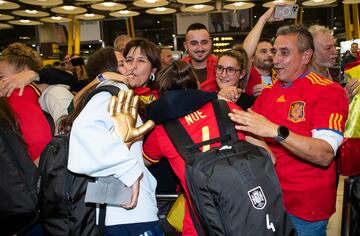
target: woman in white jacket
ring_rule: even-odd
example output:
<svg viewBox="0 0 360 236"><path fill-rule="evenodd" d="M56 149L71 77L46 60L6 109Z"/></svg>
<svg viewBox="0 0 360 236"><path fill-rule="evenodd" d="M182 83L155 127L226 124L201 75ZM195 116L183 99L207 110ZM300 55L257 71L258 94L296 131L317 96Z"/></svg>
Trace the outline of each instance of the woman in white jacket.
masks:
<svg viewBox="0 0 360 236"><path fill-rule="evenodd" d="M126 140L116 137L112 134L117 128L118 124L114 115L112 117L109 111L109 103L111 99L110 93L106 92L101 92L97 94L89 101L84 108L83 101L87 94L95 88L93 87L83 95L75 109L74 113L67 118L66 125L71 127L68 169L73 172L95 177L103 177L112 176L118 179L127 186L132 188L132 195L130 204L123 206L107 206L105 224L105 235L117 235L121 236L132 235L163 235L158 220L155 194L156 180L150 173L145 166L142 157L142 141L138 141L131 143L125 143ZM95 78L107 71L117 72L119 71L126 72L126 65L121 54L115 51L111 48L104 48L99 50L89 57L87 68L87 72L90 78ZM122 83L105 80L97 86L101 86L110 84L118 87L122 90L128 90L126 85ZM136 123L136 127L143 125L139 116ZM70 120L76 118L71 126Z"/></svg>

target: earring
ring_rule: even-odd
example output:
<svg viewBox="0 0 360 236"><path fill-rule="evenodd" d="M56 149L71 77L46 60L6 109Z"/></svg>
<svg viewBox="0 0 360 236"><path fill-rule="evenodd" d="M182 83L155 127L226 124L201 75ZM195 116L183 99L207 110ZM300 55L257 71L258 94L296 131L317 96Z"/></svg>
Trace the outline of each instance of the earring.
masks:
<svg viewBox="0 0 360 236"><path fill-rule="evenodd" d="M155 81L155 75L152 73L150 76L149 80L151 81Z"/></svg>

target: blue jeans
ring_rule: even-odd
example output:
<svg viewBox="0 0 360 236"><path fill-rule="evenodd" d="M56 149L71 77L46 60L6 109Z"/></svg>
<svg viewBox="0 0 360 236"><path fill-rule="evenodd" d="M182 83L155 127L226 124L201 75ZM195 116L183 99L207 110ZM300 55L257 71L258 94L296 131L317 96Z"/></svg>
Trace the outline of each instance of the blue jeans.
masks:
<svg viewBox="0 0 360 236"><path fill-rule="evenodd" d="M293 215L289 214L289 216L298 234L298 236L326 236L326 230L328 222L328 220L316 221L310 222L312 221L306 221L299 218Z"/></svg>
<svg viewBox="0 0 360 236"><path fill-rule="evenodd" d="M131 224L127 224L108 226L105 227L105 231L104 235L107 236L164 236L164 234L160 226L159 221L153 221L155 222L135 223Z"/></svg>

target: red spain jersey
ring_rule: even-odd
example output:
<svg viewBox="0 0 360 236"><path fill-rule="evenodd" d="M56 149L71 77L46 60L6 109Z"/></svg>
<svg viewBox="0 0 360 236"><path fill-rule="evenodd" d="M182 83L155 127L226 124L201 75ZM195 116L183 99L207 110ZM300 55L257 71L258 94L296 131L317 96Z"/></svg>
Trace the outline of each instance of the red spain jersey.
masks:
<svg viewBox="0 0 360 236"><path fill-rule="evenodd" d="M52 138L51 131L49 124L42 111L38 99L40 93L34 86L30 84L24 88L23 96L18 95L19 91L18 89L13 91L11 95L8 99L9 104L13 110L19 122L19 127L22 134L26 143L28 148L28 152L32 160L36 160L37 157L39 157L42 151Z"/></svg>
<svg viewBox="0 0 360 236"><path fill-rule="evenodd" d="M185 164L182 158L178 153L176 149L173 145L162 125L156 125L154 129L150 134L146 140L143 147L144 157L151 162L155 163L158 162L161 157L167 158L174 172L178 177L183 188L188 195L188 192L185 180ZM208 102L198 110L179 119L179 120L195 143L197 143L218 137L219 137L219 132L211 102ZM191 235L197 235L196 231L192 223L191 217L189 213L187 204L186 203L185 215L182 235L186 236ZM202 147L202 151L206 151L213 147L221 145L217 143L210 146L206 146ZM227 102L230 109L241 109L231 102ZM239 141L246 139L243 133L238 132Z"/></svg>
<svg viewBox="0 0 360 236"><path fill-rule="evenodd" d="M319 76L313 72L307 73L290 84L285 84L279 81L270 89L264 89L263 93L257 99L253 106L253 110L261 114L274 123L288 127L291 131L297 134L311 137L314 130L330 130L341 135L344 130L344 125L347 118L348 108L348 101L344 89L336 83L332 81ZM333 162L327 167L321 167L306 161L298 157L280 144L268 138L267 142L277 158L276 170L282 189L284 197L284 203L288 212L302 219L310 221L324 220L329 218L335 211L336 190L335 163Z"/></svg>

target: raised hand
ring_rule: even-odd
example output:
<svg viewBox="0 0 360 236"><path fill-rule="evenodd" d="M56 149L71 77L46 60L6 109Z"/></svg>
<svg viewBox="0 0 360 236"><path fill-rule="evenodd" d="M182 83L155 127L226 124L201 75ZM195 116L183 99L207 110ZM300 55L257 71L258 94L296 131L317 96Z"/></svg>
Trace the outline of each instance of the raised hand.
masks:
<svg viewBox="0 0 360 236"><path fill-rule="evenodd" d="M133 89L126 91L120 91L117 98L116 96L111 97L110 108L110 114L115 126L114 133L124 141L128 148L136 141L140 139L154 127L154 122L150 120L145 123L139 127L136 127L136 123L138 115L138 111L139 97L134 95Z"/></svg>
<svg viewBox="0 0 360 236"><path fill-rule="evenodd" d="M351 103L352 98L357 94L360 92L360 79L354 78L355 79L350 79L346 85L345 88L346 93Z"/></svg>
<svg viewBox="0 0 360 236"><path fill-rule="evenodd" d="M4 97L5 96L9 97L15 89L20 89L19 94L19 96L22 96L25 86L36 80L39 80L39 75L35 72L34 71L25 69L20 72L19 73L7 76L0 79L0 97Z"/></svg>

